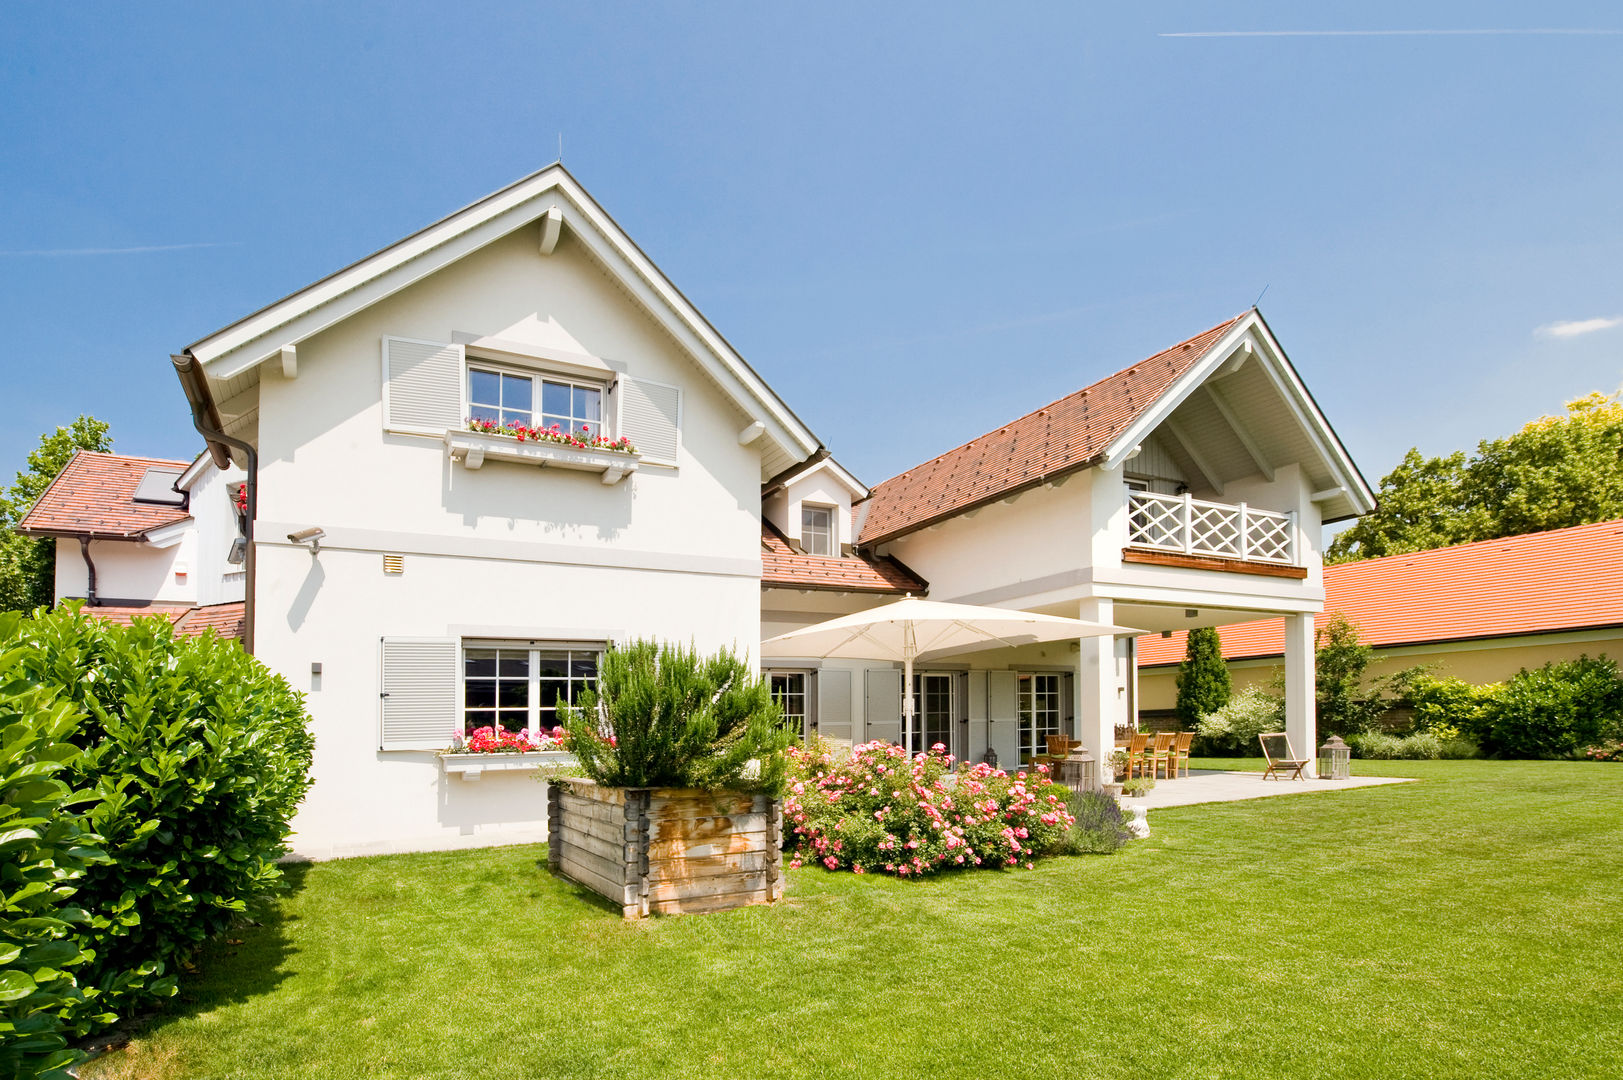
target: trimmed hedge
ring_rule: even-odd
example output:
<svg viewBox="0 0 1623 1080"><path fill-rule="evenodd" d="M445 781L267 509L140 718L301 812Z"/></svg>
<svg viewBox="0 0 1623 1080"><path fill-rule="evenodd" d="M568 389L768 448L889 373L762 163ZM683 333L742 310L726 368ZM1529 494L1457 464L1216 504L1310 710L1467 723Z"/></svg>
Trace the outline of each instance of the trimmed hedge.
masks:
<svg viewBox="0 0 1623 1080"><path fill-rule="evenodd" d="M1623 682L1616 663L1608 658L1582 656L1578 660L1546 663L1542 668L1521 670L1507 682L1482 711L1475 728L1465 727L1466 732L1478 738L1486 752L1495 756L1518 758L1566 758L1579 756L1587 748L1609 738L1623 737Z"/></svg>
<svg viewBox="0 0 1623 1080"><path fill-rule="evenodd" d="M13 645L0 654L0 1076L61 1078L80 1055L68 1048L62 1012L85 1001L75 975L91 958L75 933L90 917L74 898L88 866L106 857L89 843L79 818L68 809L86 797L61 778L78 764L80 750L69 741L85 716L56 692L29 679L24 669L25 648ZM0 614L0 638L12 640L20 614Z"/></svg>
<svg viewBox="0 0 1623 1080"><path fill-rule="evenodd" d="M84 866L72 903L85 912L72 937L90 957L74 970L82 997L64 1001L61 1010L72 1035L89 1033L146 1002L174 993L176 972L204 942L224 931L256 901L283 887L280 867L291 818L309 785L313 740L307 729L302 696L228 638L178 638L163 619L139 619L134 626L118 626L65 609L0 620L0 647L16 654L16 673L83 718L38 752L60 763L59 780L86 793L77 825L93 835L107 858Z"/></svg>

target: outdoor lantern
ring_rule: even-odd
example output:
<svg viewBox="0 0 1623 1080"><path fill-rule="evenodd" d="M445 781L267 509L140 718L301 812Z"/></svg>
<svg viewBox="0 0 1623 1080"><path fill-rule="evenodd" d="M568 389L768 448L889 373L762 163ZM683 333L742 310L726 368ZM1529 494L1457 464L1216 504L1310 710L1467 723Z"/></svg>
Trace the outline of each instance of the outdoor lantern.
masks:
<svg viewBox="0 0 1623 1080"><path fill-rule="evenodd" d="M1350 747L1338 736L1331 736L1319 750L1317 765L1317 774L1320 779L1342 780L1350 778Z"/></svg>
<svg viewBox="0 0 1623 1080"><path fill-rule="evenodd" d="M1074 792L1098 790L1098 764L1094 758L1085 748L1079 746L1054 765L1054 779Z"/></svg>

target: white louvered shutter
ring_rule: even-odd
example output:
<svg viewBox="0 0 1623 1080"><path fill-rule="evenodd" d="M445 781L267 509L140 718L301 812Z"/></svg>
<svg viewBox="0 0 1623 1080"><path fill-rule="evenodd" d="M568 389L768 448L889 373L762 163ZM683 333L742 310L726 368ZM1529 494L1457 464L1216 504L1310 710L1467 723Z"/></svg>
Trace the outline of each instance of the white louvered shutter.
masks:
<svg viewBox="0 0 1623 1080"><path fill-rule="evenodd" d="M385 429L394 432L440 436L448 429L462 429L466 418L463 346L392 337L383 340L383 400Z"/></svg>
<svg viewBox="0 0 1623 1080"><path fill-rule="evenodd" d="M825 669L815 674L817 698L818 732L823 738L849 748L853 740L852 707L852 672L844 669Z"/></svg>
<svg viewBox="0 0 1623 1080"><path fill-rule="evenodd" d="M993 671L988 673L988 707L991 748L998 754L1000 767L1012 771L1019 767L1018 674L1011 671Z"/></svg>
<svg viewBox="0 0 1623 1080"><path fill-rule="evenodd" d="M677 387L623 376L619 381L619 434L628 437L646 462L657 464L677 466L680 444L681 406L681 391Z"/></svg>
<svg viewBox="0 0 1623 1080"><path fill-rule="evenodd" d="M899 745L902 737L901 691L902 672L895 669L868 669L865 673L865 741L882 741Z"/></svg>
<svg viewBox="0 0 1623 1080"><path fill-rule="evenodd" d="M447 748L462 726L459 704L459 665L460 643L455 639L383 638L381 653L380 719L380 748L384 750L435 750Z"/></svg>

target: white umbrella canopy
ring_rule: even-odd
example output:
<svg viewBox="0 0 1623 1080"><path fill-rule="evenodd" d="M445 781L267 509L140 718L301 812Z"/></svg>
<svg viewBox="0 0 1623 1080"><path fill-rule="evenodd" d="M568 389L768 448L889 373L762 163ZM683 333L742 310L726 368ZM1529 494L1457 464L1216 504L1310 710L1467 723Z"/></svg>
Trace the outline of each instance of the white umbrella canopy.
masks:
<svg viewBox="0 0 1623 1080"><path fill-rule="evenodd" d="M899 660L904 664L902 715L904 745L910 745L913 709L912 674L914 660L993 646L1007 646L1099 636L1134 635L1143 631L1107 624L1009 609L947 603L909 597L887 605L840 617L776 636L761 643L762 656Z"/></svg>

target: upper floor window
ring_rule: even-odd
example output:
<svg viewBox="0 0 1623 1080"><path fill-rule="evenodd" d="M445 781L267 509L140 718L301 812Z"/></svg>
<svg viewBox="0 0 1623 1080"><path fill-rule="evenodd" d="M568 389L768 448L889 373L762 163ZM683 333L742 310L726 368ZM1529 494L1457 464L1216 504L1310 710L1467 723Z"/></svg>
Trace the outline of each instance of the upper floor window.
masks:
<svg viewBox="0 0 1623 1080"><path fill-rule="evenodd" d="M808 506L803 505L801 515L801 544L806 553L813 555L830 556L835 555L834 527L833 508Z"/></svg>
<svg viewBox="0 0 1623 1080"><path fill-rule="evenodd" d="M532 376L470 366L468 372L468 396L471 419L492 421L503 426L515 423L543 429L555 427L564 432L577 432L584 428L595 434L602 434L602 386L559 378Z"/></svg>

